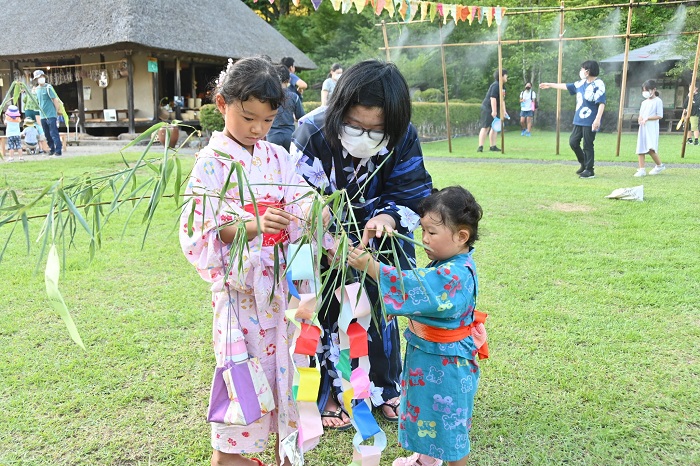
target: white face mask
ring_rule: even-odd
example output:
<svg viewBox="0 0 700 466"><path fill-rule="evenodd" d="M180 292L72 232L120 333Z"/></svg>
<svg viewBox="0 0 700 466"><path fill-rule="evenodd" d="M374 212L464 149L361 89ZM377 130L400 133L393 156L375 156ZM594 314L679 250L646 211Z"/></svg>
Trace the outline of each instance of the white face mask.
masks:
<svg viewBox="0 0 700 466"><path fill-rule="evenodd" d="M332 75L332 79L335 79L333 80L338 81L342 74L342 73L343 72Z"/></svg>
<svg viewBox="0 0 700 466"><path fill-rule="evenodd" d="M383 141L379 142L370 139L366 132L359 136L351 136L342 131L339 138L340 138L342 146L347 150L349 154L357 158L364 159L369 158L375 155L386 147L388 143L388 138L385 138Z"/></svg>
<svg viewBox="0 0 700 466"><path fill-rule="evenodd" d="M643 91L642 94L642 96L646 99L647 99L651 96L651 92L647 91Z"/></svg>
<svg viewBox="0 0 700 466"><path fill-rule="evenodd" d="M46 82L46 78L42 77L38 78L38 84L40 85L44 85Z"/></svg>
<svg viewBox="0 0 700 466"><path fill-rule="evenodd" d="M580 79L585 80L587 76L587 73L584 69L580 70L579 75Z"/></svg>

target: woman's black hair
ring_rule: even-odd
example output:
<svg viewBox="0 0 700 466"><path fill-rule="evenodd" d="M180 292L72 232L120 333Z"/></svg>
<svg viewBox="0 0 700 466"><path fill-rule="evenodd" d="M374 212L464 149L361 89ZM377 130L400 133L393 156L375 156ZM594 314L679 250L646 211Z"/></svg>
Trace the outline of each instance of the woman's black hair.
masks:
<svg viewBox="0 0 700 466"><path fill-rule="evenodd" d="M581 64L581 68L582 68L588 71L590 76L596 77L599 76L599 71L600 73L598 61L597 63L597 61L588 60L590 61L586 61Z"/></svg>
<svg viewBox="0 0 700 466"><path fill-rule="evenodd" d="M650 79L645 81L642 85L642 90L646 90L649 91L657 89L657 85L655 81L656 80ZM655 91L655 96L659 96L660 95L658 91Z"/></svg>
<svg viewBox="0 0 700 466"><path fill-rule="evenodd" d="M244 102L252 98L269 103L273 110L278 108L284 100L285 95L280 80L279 72L268 58L262 57L252 57L242 59L232 64L230 63L225 71L221 73L212 93L213 98L220 93L227 105L237 100Z"/></svg>
<svg viewBox="0 0 700 466"><path fill-rule="evenodd" d="M422 200L417 209L417 213L422 217L428 214L434 214L438 216L441 223L456 231L465 228L469 230L470 236L466 244L470 247L479 239L478 230L478 226L483 214L482 208L477 202L472 194L467 190L460 186L452 186L439 190L433 189L432 194Z"/></svg>
<svg viewBox="0 0 700 466"><path fill-rule="evenodd" d="M332 77L332 73L338 70L343 68L341 64L337 63L333 63L330 68L330 71L328 75L328 79Z"/></svg>
<svg viewBox="0 0 700 466"><path fill-rule="evenodd" d="M340 136L346 113L354 106L358 105L366 107L378 107L382 109L384 124L384 132L388 140L388 149L395 147L408 128L411 117L411 103L408 85L396 66L392 63L387 63L376 60L367 60L358 63L345 70L338 82L334 90L325 114L325 121L324 132L328 143L336 149L341 149Z"/></svg>

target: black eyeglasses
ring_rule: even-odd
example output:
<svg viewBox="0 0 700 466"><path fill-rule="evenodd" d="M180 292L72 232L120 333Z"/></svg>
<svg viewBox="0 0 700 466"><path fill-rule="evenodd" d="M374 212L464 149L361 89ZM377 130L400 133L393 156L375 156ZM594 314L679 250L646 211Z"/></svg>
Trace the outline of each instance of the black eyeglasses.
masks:
<svg viewBox="0 0 700 466"><path fill-rule="evenodd" d="M368 137L372 140L378 142L382 142L386 137L385 131L375 130L369 130L351 125L347 124L343 124L343 129L345 133L349 136L358 137L363 135L361 134L367 133Z"/></svg>

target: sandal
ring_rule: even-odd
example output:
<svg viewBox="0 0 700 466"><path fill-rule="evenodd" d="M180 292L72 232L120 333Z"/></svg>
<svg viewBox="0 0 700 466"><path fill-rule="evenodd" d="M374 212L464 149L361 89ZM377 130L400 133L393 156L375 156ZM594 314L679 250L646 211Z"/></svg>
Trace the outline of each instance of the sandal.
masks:
<svg viewBox="0 0 700 466"><path fill-rule="evenodd" d="M321 418L335 418L343 420L343 413L349 418L348 414L339 406L334 411L325 410L321 412ZM332 426L334 425L326 426L322 426L325 428L341 431L349 430L353 426L348 420L348 423L344 425L338 426Z"/></svg>
<svg viewBox="0 0 700 466"><path fill-rule="evenodd" d="M257 463L258 466L266 466L262 461L257 458L256 458L250 457L252 458L247 458L256 463Z"/></svg>
<svg viewBox="0 0 700 466"><path fill-rule="evenodd" d="M392 466L440 466L443 464L442 460L437 459L429 456L418 453L415 453L409 457L404 457L398 458L392 462Z"/></svg>
<svg viewBox="0 0 700 466"><path fill-rule="evenodd" d="M393 400L389 400L378 406L379 409L383 418L390 422L398 422L399 416L399 412L398 414L400 402L399 398L394 398ZM394 416L387 415L384 409L385 406L389 407L393 412Z"/></svg>

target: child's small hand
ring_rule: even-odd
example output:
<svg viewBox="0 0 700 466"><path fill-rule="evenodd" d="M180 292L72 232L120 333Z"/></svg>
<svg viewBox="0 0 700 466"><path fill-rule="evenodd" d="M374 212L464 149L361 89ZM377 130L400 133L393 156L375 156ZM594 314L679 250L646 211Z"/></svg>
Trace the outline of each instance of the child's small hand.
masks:
<svg viewBox="0 0 700 466"><path fill-rule="evenodd" d="M371 277L376 280L379 264L372 256L369 252L362 247L351 247L348 252L348 265L361 272L367 271L367 274Z"/></svg>
<svg viewBox="0 0 700 466"><path fill-rule="evenodd" d="M262 233L271 234L276 234L287 228L293 218L293 216L285 211L280 209L269 207L260 218L260 226Z"/></svg>

